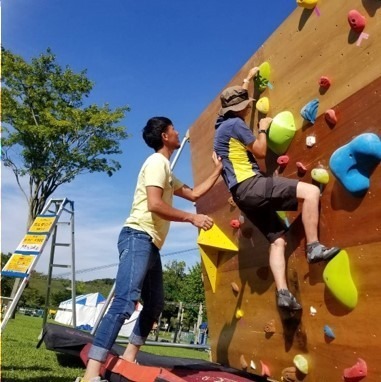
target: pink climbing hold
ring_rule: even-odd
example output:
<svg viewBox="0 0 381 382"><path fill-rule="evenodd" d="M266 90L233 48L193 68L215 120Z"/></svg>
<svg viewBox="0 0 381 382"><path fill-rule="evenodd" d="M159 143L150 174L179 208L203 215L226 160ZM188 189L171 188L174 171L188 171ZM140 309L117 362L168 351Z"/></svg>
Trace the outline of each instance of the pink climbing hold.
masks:
<svg viewBox="0 0 381 382"><path fill-rule="evenodd" d="M263 376L267 376L270 377L271 375L269 368L264 362L260 360L261 365L262 369L262 374Z"/></svg>
<svg viewBox="0 0 381 382"><path fill-rule="evenodd" d="M348 21L350 25L351 29L358 33L361 33L365 27L366 22L366 18L356 10L351 10L348 14Z"/></svg>
<svg viewBox="0 0 381 382"><path fill-rule="evenodd" d="M359 379L367 376L367 366L366 362L362 359L358 357L357 363L353 366L349 368L344 369L344 375L343 375L345 380Z"/></svg>
<svg viewBox="0 0 381 382"><path fill-rule="evenodd" d="M280 167L284 167L288 164L289 160L289 157L286 155L282 155L277 158L277 163Z"/></svg>
<svg viewBox="0 0 381 382"><path fill-rule="evenodd" d="M333 126L336 125L337 121L337 117L335 111L332 109L327 109L325 113L325 118L328 123Z"/></svg>
<svg viewBox="0 0 381 382"><path fill-rule="evenodd" d="M235 229L241 228L240 227L240 221L237 219L232 219L230 222L230 226Z"/></svg>
<svg viewBox="0 0 381 382"><path fill-rule="evenodd" d="M307 167L304 166L302 162L296 162L296 165L299 173L301 174L305 174L307 171Z"/></svg>
<svg viewBox="0 0 381 382"><path fill-rule="evenodd" d="M321 76L319 80L319 86L325 89L328 89L329 88L331 84L331 80L327 77L325 76Z"/></svg>

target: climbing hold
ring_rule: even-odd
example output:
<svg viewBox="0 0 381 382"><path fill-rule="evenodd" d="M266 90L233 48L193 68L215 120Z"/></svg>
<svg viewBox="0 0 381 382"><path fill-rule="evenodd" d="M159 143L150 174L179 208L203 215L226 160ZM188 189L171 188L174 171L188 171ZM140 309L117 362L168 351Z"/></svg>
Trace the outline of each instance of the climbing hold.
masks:
<svg viewBox="0 0 381 382"><path fill-rule="evenodd" d="M328 184L329 180L329 174L327 170L323 168L314 168L311 172L311 177L316 181L322 184Z"/></svg>
<svg viewBox="0 0 381 382"><path fill-rule="evenodd" d="M261 113L266 114L269 112L270 106L268 97L263 97L259 99L256 104L256 109Z"/></svg>
<svg viewBox="0 0 381 382"><path fill-rule="evenodd" d="M297 0L297 4L301 7L308 9L313 9L316 5L318 2L318 0Z"/></svg>
<svg viewBox="0 0 381 382"><path fill-rule="evenodd" d="M333 330L327 325L325 325L324 328L324 334L328 337L332 339L335 339L335 336Z"/></svg>
<svg viewBox="0 0 381 382"><path fill-rule="evenodd" d="M329 88L331 84L331 80L327 77L325 76L321 76L318 83L321 88L327 89Z"/></svg>
<svg viewBox="0 0 381 382"><path fill-rule="evenodd" d="M297 169L299 174L304 175L307 171L307 167L302 164L304 163L300 162L296 162Z"/></svg>
<svg viewBox="0 0 381 382"><path fill-rule="evenodd" d="M233 199L233 197L229 197L228 199L228 203L233 207L236 207L237 206Z"/></svg>
<svg viewBox="0 0 381 382"><path fill-rule="evenodd" d="M270 377L271 375L269 368L262 360L260 360L262 371L261 370L261 375Z"/></svg>
<svg viewBox="0 0 381 382"><path fill-rule="evenodd" d="M331 126L335 126L337 122L337 119L335 111L332 109L327 109L325 113L325 119L329 125L330 124Z"/></svg>
<svg viewBox="0 0 381 382"><path fill-rule="evenodd" d="M254 77L255 86L257 87L260 92L262 92L266 89L269 84L270 74L270 65L268 62L264 62L260 65L259 66L259 70L255 78Z"/></svg>
<svg viewBox="0 0 381 382"><path fill-rule="evenodd" d="M282 155L277 158L277 163L280 167L284 167L288 164L289 160L289 157L286 155Z"/></svg>
<svg viewBox="0 0 381 382"><path fill-rule="evenodd" d="M315 316L317 312L316 307L315 309L312 305L310 308L310 314L311 316Z"/></svg>
<svg viewBox="0 0 381 382"><path fill-rule="evenodd" d="M288 367L282 370L282 375L281 380L284 382L296 382L297 380L296 373L296 369L293 365L292 367Z"/></svg>
<svg viewBox="0 0 381 382"><path fill-rule="evenodd" d="M313 135L309 136L307 136L306 139L306 145L309 147L311 147L315 145L316 143L316 137Z"/></svg>
<svg viewBox="0 0 381 382"><path fill-rule="evenodd" d="M345 250L341 250L326 266L323 272L323 278L326 285L336 299L349 309L353 309L356 307L358 300L358 294L357 289L352 279L350 268L348 255Z"/></svg>
<svg viewBox="0 0 381 382"><path fill-rule="evenodd" d="M344 376L343 374L344 380L346 380L351 381L355 379L358 380L362 378L367 376L367 366L366 362L362 359L358 357L357 363L353 366L349 368L344 369Z"/></svg>
<svg viewBox="0 0 381 382"><path fill-rule="evenodd" d="M230 222L230 226L235 229L241 228L240 227L240 221L237 219L232 219Z"/></svg>
<svg viewBox="0 0 381 382"><path fill-rule="evenodd" d="M234 282L232 282L231 285L232 290L237 293L241 290L240 289L238 285Z"/></svg>
<svg viewBox="0 0 381 382"><path fill-rule="evenodd" d="M235 317L238 319L242 318L244 314L243 310L239 309L237 309L236 312Z"/></svg>
<svg viewBox="0 0 381 382"><path fill-rule="evenodd" d="M308 362L306 358L302 355L299 354L294 357L293 362L297 369L304 374L308 374Z"/></svg>
<svg viewBox="0 0 381 382"><path fill-rule="evenodd" d="M319 99L316 98L309 102L301 109L300 113L303 118L312 124L314 124L316 120L317 113L319 104Z"/></svg>
<svg viewBox="0 0 381 382"><path fill-rule="evenodd" d="M366 18L359 12L356 10L350 10L348 14L348 21L351 28L351 29L357 33L361 33L365 27L366 22Z"/></svg>
<svg viewBox="0 0 381 382"><path fill-rule="evenodd" d="M245 355L241 355L240 358L240 364L242 369L247 369L248 365L244 356Z"/></svg>
<svg viewBox="0 0 381 382"><path fill-rule="evenodd" d="M268 136L267 143L269 148L275 153L279 155L283 155L287 150L295 134L296 130L295 123L293 115L290 111L283 111L274 117L268 131Z"/></svg>
<svg viewBox="0 0 381 382"><path fill-rule="evenodd" d="M351 193L355 196L361 196L365 195L370 186L370 176L381 160L381 140L376 134L370 133L365 133L355 137L352 141L336 150L332 155L329 162L330 169L337 179L347 191Z"/></svg>
<svg viewBox="0 0 381 382"><path fill-rule="evenodd" d="M252 369L256 369L256 365L254 361L252 360L251 359L250 366Z"/></svg>
<svg viewBox="0 0 381 382"><path fill-rule="evenodd" d="M269 333L271 334L275 333L275 320L273 319L266 323L266 326L265 324L264 329L265 333Z"/></svg>

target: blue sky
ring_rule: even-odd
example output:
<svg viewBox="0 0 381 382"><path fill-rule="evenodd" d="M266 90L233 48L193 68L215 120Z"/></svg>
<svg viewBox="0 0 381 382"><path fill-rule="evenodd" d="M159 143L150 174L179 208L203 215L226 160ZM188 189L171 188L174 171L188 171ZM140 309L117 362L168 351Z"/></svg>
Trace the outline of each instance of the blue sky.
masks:
<svg viewBox="0 0 381 382"><path fill-rule="evenodd" d="M148 118L157 115L169 116L182 137L195 120L246 62L296 7L295 0L275 0L267 6L254 0L195 0L191 1L148 0L144 1L118 0L101 1L97 0L2 0L2 12L1 38L3 46L27 60L40 54L50 47L62 66L68 65L75 71L87 70L87 77L95 83L89 102L98 104L109 103L112 108L128 104L131 109L123 122L130 136L122 145L123 154L115 158L122 164L122 169L112 177L102 174L82 175L70 184L60 187L53 197L66 197L75 202L75 242L77 271L96 267L95 271L78 273L77 280L84 280L115 276L118 259L116 243L120 229L129 212L138 172L143 161L153 151L146 147L141 137L141 130ZM2 167L2 239L2 252L12 252L24 236L26 227L27 205L10 171ZM162 250L164 264L172 260L185 261L189 268L199 261L199 252L194 250L176 254L172 253L196 248L197 229L189 224L172 223L166 243ZM193 185L189 145L187 143L175 168L176 175L189 185ZM48 246L37 264L37 271L48 273ZM176 200L174 206L191 211L195 210L192 204L186 201ZM69 253L67 249L61 253L57 252L57 262L69 262ZM57 269L54 274L64 273Z"/></svg>

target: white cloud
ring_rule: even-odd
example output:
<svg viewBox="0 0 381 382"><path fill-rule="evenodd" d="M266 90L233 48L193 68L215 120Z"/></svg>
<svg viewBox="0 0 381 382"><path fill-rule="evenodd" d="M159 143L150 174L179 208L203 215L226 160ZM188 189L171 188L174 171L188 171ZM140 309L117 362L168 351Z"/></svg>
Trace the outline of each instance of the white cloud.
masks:
<svg viewBox="0 0 381 382"><path fill-rule="evenodd" d="M84 175L71 183L60 187L55 198L65 197L74 202L75 253L77 280L87 280L99 278L115 278L117 267L109 265L118 264L117 238L124 221L128 215L134 189L131 185L122 190L115 183L97 179L95 175L88 176ZM26 231L27 211L28 207L25 198L17 186L13 173L9 169L2 167L2 252L6 253L14 251L24 236ZM187 251L196 247L198 229L190 224L184 223L172 222L170 230L165 244L161 251L163 264L173 260L186 262L187 267L192 267L199 259L199 254L197 250ZM57 247L55 253L54 264L71 264L71 247ZM37 263L36 270L47 274L51 247L49 240ZM59 225L57 242L70 242L70 233ZM177 208L185 209L190 212L196 212L191 202L176 200ZM67 274L71 270L63 268L54 268L53 275Z"/></svg>

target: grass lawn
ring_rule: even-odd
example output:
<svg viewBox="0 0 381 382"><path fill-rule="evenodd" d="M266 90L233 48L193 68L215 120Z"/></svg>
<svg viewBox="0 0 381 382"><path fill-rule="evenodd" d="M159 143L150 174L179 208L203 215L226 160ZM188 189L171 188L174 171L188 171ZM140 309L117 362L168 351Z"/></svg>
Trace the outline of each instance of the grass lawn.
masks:
<svg viewBox="0 0 381 382"><path fill-rule="evenodd" d="M1 342L1 376L0 380L4 382L19 382L23 381L34 382L73 382L77 376L83 375L84 367L79 358L54 352L46 349L43 343L39 349L35 348L42 328L42 318L26 316L17 313L16 319L9 321L2 335ZM204 351L190 349L174 348L154 346L144 346L142 350L150 353L162 355L200 359L208 360L208 354Z"/></svg>

